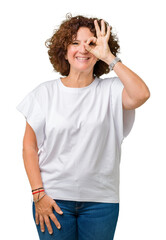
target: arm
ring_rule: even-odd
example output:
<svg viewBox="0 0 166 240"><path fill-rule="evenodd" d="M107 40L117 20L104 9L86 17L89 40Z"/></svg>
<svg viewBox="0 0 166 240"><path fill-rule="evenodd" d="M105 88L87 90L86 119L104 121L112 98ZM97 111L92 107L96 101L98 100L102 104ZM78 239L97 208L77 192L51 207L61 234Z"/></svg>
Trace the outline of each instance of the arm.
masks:
<svg viewBox="0 0 166 240"><path fill-rule="evenodd" d="M38 156L38 150L36 137L34 132L30 125L26 122L26 127L24 136L23 141L23 157L25 169L30 183L32 189L37 189L35 188L43 187L42 179L41 178L39 165Z"/></svg>
<svg viewBox="0 0 166 240"><path fill-rule="evenodd" d="M126 109L134 109L142 105L150 96L150 92L147 86L141 78L135 73L122 63L121 62L117 62L114 67L113 69L121 81L123 83L124 87L122 95L123 108ZM115 57L112 53L110 53L105 61L108 65L111 64L111 63Z"/></svg>
<svg viewBox="0 0 166 240"><path fill-rule="evenodd" d="M43 186L40 170L38 158L38 150L36 136L34 131L30 125L26 121L26 127L24 136L23 141L23 157L25 169L32 189L35 189ZM47 226L49 233L53 233L49 218L50 217L57 227L61 225L60 224L57 219L52 210L53 207L57 213L61 214L60 212L60 208L52 198L47 195L45 195L42 199L35 203L35 216L36 224L39 224L39 220L40 221L40 225L41 231L45 231L44 223L44 221ZM41 193L38 193L34 194L33 199L36 200L38 199L38 195L40 194L40 197L44 195L45 193L43 192L39 192Z"/></svg>
<svg viewBox="0 0 166 240"><path fill-rule="evenodd" d="M115 64L114 69L113 69L120 79L124 86L122 97L123 108L126 109L134 109L142 105L150 96L150 92L148 88L141 78L135 73L128 68L127 68L123 63L119 62ZM94 22L97 38L95 37L90 37L85 44L85 48L99 59L100 59L110 65L113 60L115 57L110 50L108 43L109 37L110 39L110 34L111 30L109 25L107 25L107 30L105 30L105 24L103 19L102 18L101 25L101 30L96 19ZM91 42L95 43L95 45L90 47L89 43Z"/></svg>

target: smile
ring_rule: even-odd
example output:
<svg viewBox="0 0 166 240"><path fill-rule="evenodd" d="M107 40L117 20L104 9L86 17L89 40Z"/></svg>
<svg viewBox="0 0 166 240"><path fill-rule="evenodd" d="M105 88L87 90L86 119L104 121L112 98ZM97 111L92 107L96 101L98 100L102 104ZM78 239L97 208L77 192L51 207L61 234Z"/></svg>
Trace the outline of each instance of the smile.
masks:
<svg viewBox="0 0 166 240"><path fill-rule="evenodd" d="M91 58L87 57L89 58L81 57L76 57L77 60L81 62L85 62L89 60Z"/></svg>

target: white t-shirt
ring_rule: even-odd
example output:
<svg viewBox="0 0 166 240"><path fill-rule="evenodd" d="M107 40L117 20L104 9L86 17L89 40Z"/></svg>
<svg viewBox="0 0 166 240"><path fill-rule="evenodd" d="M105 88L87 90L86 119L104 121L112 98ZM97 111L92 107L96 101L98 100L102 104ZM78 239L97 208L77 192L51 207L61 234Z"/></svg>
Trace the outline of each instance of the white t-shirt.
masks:
<svg viewBox="0 0 166 240"><path fill-rule="evenodd" d="M24 116L33 129L36 135L39 150L38 154L39 158L39 163L43 185L46 194L55 199L79 201L89 201L115 203L119 202L119 167L121 155L121 145L124 139L129 133L133 125L135 118L135 110L123 110L122 103L122 91L124 86L118 77L102 78L96 77L90 85L80 88L73 88L65 86L59 78L41 83L25 96L25 97L16 107Z"/></svg>

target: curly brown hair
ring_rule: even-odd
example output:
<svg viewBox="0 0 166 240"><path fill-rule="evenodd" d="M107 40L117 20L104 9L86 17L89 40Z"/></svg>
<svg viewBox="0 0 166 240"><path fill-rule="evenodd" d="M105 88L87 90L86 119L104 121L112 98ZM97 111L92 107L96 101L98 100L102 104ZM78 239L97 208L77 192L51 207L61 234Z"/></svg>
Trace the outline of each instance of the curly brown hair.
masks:
<svg viewBox="0 0 166 240"><path fill-rule="evenodd" d="M96 31L94 23L94 20L96 19L98 23L100 28L101 28L101 20L103 19L94 18L88 18L84 16L80 15L78 15L74 17L72 17L71 13L67 13L69 14L66 14L66 20L62 21L61 25L60 25L59 29L55 29L54 32L53 36L45 41L45 44L48 49L48 53L50 61L54 68L55 72L60 72L62 76L66 76L68 75L70 70L70 66L69 62L65 58L66 52L67 54L67 49L68 45L72 43L73 39L76 37L78 29L81 27L86 27L90 29L90 30L94 35L96 38ZM103 61L99 59L94 66L93 73L93 75L99 77L104 74L106 74L110 72L109 65ZM108 41L108 44L110 48L111 53L116 57L118 52L119 53L120 46L119 45L117 36L111 32L110 33L110 37ZM105 25L105 29L107 29L107 25L109 25L104 19ZM110 26L110 30L112 30L112 26Z"/></svg>

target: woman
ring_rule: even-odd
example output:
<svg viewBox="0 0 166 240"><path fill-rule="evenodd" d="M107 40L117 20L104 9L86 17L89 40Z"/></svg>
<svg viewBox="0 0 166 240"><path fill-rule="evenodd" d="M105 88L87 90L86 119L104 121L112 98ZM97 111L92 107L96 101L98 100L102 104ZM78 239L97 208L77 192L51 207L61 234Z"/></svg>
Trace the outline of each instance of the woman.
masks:
<svg viewBox="0 0 166 240"><path fill-rule="evenodd" d="M23 113L26 119L26 127L23 142L23 157L25 167L32 190L33 198L33 215L40 239L95 240L113 240L119 213L119 167L122 141L130 133L135 117L135 109L143 104L149 98L150 93L148 88L141 78L123 64L121 60L116 56L119 49L118 39L111 32L112 27L97 18L88 18L80 15L74 17L70 15L47 41L48 53L55 70L65 77L43 82L30 92L16 108ZM101 74L108 73L112 68L118 77L100 78Z"/></svg>

